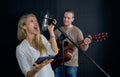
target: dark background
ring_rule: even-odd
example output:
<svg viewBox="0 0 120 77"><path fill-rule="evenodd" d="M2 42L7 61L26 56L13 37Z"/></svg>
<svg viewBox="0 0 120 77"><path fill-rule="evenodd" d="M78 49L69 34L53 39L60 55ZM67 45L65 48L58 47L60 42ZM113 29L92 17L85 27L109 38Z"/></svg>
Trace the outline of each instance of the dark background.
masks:
<svg viewBox="0 0 120 77"><path fill-rule="evenodd" d="M0 57L2 72L0 73L4 75L4 77L8 75L14 77L24 77L19 68L15 55L15 49L19 42L18 43L17 36L17 24L20 16L27 13L34 13L38 17L39 23L41 26L42 18L41 20L41 15L47 11L55 18L56 18L58 22L57 25L61 27L62 22L62 18L63 12L65 9L70 8L74 10L75 12L75 18L74 25L78 26L83 32L83 33L85 37L90 34L92 35L104 32L106 33L107 31L108 35L108 38L99 42L93 41L91 44L89 49L87 53L102 69L112 77L119 77L119 52L119 29L118 31L119 23L119 13L120 9L119 1L115 0L11 0L5 0L0 2L0 11L1 9L0 15L1 19L0 23L1 27L0 34L1 32L0 39L1 37L0 43L2 49L1 50L1 59ZM81 54L79 54L79 62L80 66L78 72L78 77L107 77L102 71L98 69L94 63L90 60ZM43 32L47 39L48 37L47 33Z"/></svg>

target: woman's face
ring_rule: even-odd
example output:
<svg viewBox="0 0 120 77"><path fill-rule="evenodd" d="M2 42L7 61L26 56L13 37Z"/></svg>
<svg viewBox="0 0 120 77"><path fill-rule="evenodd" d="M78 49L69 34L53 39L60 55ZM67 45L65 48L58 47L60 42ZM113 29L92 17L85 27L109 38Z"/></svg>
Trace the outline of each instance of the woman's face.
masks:
<svg viewBox="0 0 120 77"><path fill-rule="evenodd" d="M74 20L73 14L70 12L66 12L64 13L63 22L65 26L67 26L71 25Z"/></svg>
<svg viewBox="0 0 120 77"><path fill-rule="evenodd" d="M32 17L28 17L26 20L24 28L26 30L27 34L38 34L39 30L39 26L38 22L36 18L31 16Z"/></svg>

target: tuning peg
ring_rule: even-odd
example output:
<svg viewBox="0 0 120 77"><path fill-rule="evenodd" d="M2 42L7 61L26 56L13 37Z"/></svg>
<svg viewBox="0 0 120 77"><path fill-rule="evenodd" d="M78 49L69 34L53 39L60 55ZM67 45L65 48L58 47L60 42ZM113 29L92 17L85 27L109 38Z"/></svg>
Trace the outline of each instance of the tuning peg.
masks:
<svg viewBox="0 0 120 77"><path fill-rule="evenodd" d="M105 40L106 40L106 38L102 38Z"/></svg>
<svg viewBox="0 0 120 77"><path fill-rule="evenodd" d="M99 40L95 40L98 42L99 42Z"/></svg>

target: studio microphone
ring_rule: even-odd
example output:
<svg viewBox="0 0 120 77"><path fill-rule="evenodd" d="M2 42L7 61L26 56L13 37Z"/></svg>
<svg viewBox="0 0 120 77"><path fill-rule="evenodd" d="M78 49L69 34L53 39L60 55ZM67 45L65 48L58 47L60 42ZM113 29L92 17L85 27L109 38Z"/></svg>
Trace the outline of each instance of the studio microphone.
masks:
<svg viewBox="0 0 120 77"><path fill-rule="evenodd" d="M46 31L47 29L49 16L47 12L43 18L42 27L42 31Z"/></svg>

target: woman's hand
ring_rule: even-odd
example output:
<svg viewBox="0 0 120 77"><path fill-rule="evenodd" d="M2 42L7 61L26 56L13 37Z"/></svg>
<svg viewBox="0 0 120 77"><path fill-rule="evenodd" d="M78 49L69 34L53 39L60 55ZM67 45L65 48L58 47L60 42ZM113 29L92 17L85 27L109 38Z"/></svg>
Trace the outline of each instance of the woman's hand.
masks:
<svg viewBox="0 0 120 77"><path fill-rule="evenodd" d="M52 62L54 59L46 59L46 60L39 64L35 63L34 64L35 67L37 71L38 71L46 65Z"/></svg>
<svg viewBox="0 0 120 77"><path fill-rule="evenodd" d="M55 18L53 21L52 19L52 23L48 26L49 33L50 32L54 30L54 26L55 26L57 22Z"/></svg>
<svg viewBox="0 0 120 77"><path fill-rule="evenodd" d="M35 68L36 69L31 70L27 72L26 77L32 77L39 71L46 65L52 62L54 60L52 59L46 59L46 60L41 63L42 64L37 64L35 63L33 64Z"/></svg>

